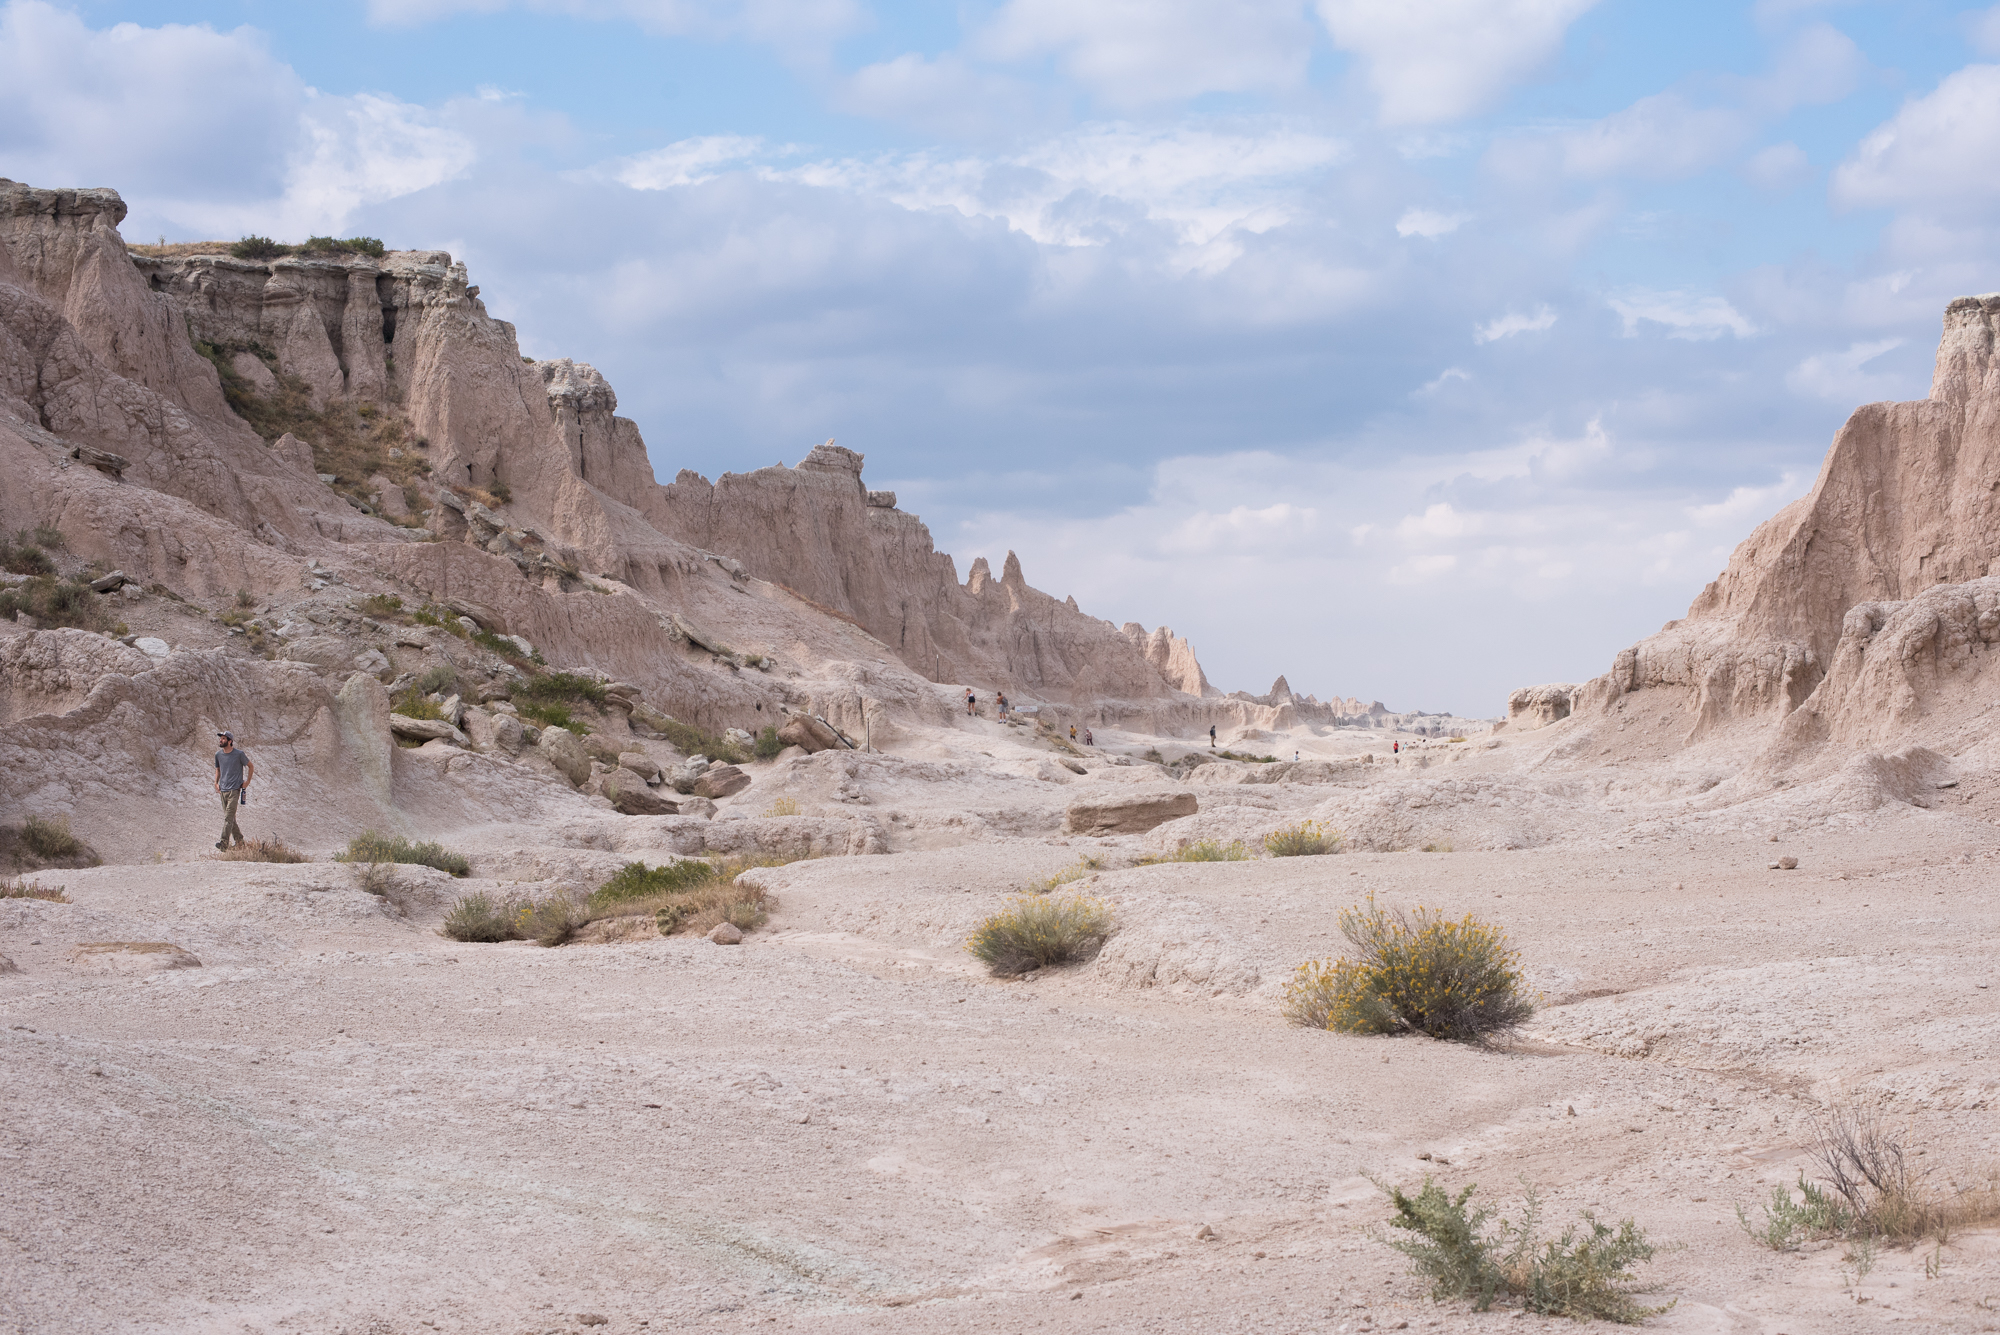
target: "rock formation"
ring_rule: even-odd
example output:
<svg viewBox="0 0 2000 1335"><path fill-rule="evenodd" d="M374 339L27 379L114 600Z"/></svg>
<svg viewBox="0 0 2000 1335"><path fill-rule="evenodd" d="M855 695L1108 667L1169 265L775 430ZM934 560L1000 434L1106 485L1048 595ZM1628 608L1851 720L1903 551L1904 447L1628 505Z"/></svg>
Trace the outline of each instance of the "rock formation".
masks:
<svg viewBox="0 0 2000 1335"><path fill-rule="evenodd" d="M1686 741L1698 742L1732 726L1783 727L1775 762L1827 741L1880 744L1902 735L1936 702L1959 692L1985 664L2000 621L1989 571L2000 552L2000 361L1994 356L2000 294L1955 299L1947 308L1930 398L1918 402L1873 404L1857 409L1836 436L1811 491L1759 527L1734 553L1727 569L1694 600L1686 617L1618 655L1610 672L1575 690L1573 708L1579 716L1603 717L1636 691L1667 691L1686 718Z"/></svg>

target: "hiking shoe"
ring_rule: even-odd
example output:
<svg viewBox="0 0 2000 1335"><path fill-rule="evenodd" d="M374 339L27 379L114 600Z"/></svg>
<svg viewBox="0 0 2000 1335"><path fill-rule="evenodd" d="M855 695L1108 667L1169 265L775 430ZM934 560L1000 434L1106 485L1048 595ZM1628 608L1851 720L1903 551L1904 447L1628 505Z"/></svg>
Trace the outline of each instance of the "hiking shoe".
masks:
<svg viewBox="0 0 2000 1335"><path fill-rule="evenodd" d="M226 842L219 841L215 845L216 850L226 851L227 847Z"/></svg>

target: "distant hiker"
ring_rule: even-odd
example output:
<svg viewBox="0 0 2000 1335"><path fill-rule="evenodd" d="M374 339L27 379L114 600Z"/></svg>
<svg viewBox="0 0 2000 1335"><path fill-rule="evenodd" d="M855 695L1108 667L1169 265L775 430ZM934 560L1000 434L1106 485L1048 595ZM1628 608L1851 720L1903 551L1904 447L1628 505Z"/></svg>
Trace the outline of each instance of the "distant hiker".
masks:
<svg viewBox="0 0 2000 1335"><path fill-rule="evenodd" d="M1400 754L1400 741L1392 743L1392 753L1396 754Z"/></svg>
<svg viewBox="0 0 2000 1335"><path fill-rule="evenodd" d="M1300 754L1296 749L1294 759L1295 763L1298 763L1300 758Z"/></svg>
<svg viewBox="0 0 2000 1335"><path fill-rule="evenodd" d="M999 717L1004 720L1009 716L1010 705L1004 693L997 693L996 697Z"/></svg>
<svg viewBox="0 0 2000 1335"><path fill-rule="evenodd" d="M1073 724L1069 726L1069 738L1073 743L1077 738L1077 727Z"/></svg>
<svg viewBox="0 0 2000 1335"><path fill-rule="evenodd" d="M215 846L219 850L227 850L232 838L238 846L246 842L235 818L240 800L247 797L247 789L254 776L254 763L247 753L235 748L232 733L222 730L218 735L219 749L215 755L215 787L220 799L225 819L222 836Z"/></svg>
<svg viewBox="0 0 2000 1335"><path fill-rule="evenodd" d="M1094 746L1093 734L1087 726L1084 730L1083 740L1086 747Z"/></svg>
<svg viewBox="0 0 2000 1335"><path fill-rule="evenodd" d="M968 716L971 716L975 714L976 697L970 688L968 688L965 699Z"/></svg>
<svg viewBox="0 0 2000 1335"><path fill-rule="evenodd" d="M1215 725L1210 725L1209 734L1211 749L1215 749L1217 742L1217 731Z"/></svg>

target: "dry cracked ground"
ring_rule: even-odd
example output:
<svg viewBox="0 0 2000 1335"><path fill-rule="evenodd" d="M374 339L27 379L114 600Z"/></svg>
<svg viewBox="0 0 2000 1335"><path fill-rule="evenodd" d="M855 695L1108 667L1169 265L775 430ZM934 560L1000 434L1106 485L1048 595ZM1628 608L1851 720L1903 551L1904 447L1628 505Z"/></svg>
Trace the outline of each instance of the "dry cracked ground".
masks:
<svg viewBox="0 0 2000 1335"><path fill-rule="evenodd" d="M1752 1243L1735 1216L1806 1169L1810 1111L1843 1094L1889 1101L1904 1136L1944 1178L1976 1171L1996 1153L1995 866L1988 841L1907 822L1773 843L1749 830L1639 849L1378 854L1127 868L1094 877L1122 926L1096 962L1002 983L977 972L959 945L968 927L1023 884L1087 850L1024 842L807 862L761 872L779 905L769 926L735 948L687 938L562 947L454 944L433 930L458 881L407 868L394 904L366 893L346 866L200 863L53 873L73 902L0 901L0 1072L0 1330L23 1332L1059 1331L1530 1331L1562 1322L1434 1302L1383 1236L1382 1180L1414 1187L1427 1174L1510 1206L1531 1183L1558 1224L1582 1209L1638 1220L1663 1248L1651 1266L1661 1330L1777 1333L2000 1330L2000 1236L1974 1230L1935 1250L1883 1250L1863 1277L1831 1242L1781 1254ZM1487 916L1510 931L1546 1001L1527 1035L1505 1050L1304 1031L1281 1021L1276 995L1294 964L1335 950L1338 910L1366 896ZM170 941L201 967L161 968L165 955L71 954L87 941Z"/></svg>

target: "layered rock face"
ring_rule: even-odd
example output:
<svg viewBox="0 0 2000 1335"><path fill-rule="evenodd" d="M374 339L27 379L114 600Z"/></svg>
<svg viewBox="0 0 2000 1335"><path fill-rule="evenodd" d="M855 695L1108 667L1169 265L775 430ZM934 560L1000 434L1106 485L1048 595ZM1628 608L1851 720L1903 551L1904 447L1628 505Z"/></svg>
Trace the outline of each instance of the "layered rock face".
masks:
<svg viewBox="0 0 2000 1335"><path fill-rule="evenodd" d="M1579 714L1603 713L1637 690L1670 690L1683 696L1695 741L1731 723L1786 724L1787 749L1809 740L1876 740L1919 717L1938 686L1917 680L1981 664L1992 632L1987 572L2000 552L2000 362L1995 356L2000 294L1955 299L1947 308L1930 399L1916 402L1871 404L1858 409L1837 434L1811 492L1766 522L1736 550L1726 571L1696 598L1685 618L1619 655L1610 673L1577 690L1574 707Z"/></svg>

